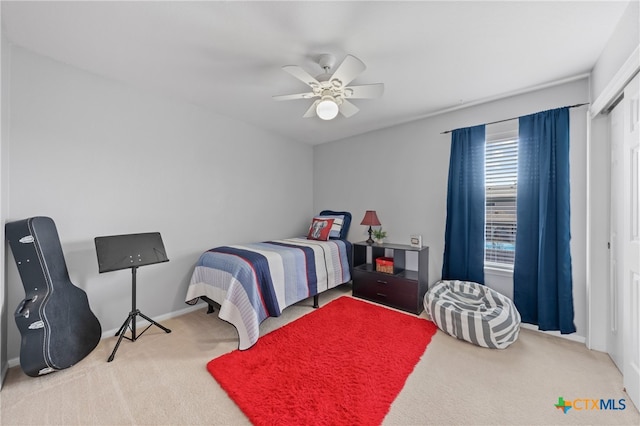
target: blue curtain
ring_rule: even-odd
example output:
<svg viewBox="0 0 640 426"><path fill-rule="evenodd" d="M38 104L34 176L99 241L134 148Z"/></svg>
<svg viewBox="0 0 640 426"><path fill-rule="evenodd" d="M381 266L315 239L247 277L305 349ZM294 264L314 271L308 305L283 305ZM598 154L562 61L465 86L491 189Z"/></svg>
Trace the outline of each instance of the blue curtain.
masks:
<svg viewBox="0 0 640 426"><path fill-rule="evenodd" d="M563 334L575 332L572 290L572 274L570 248L569 126L569 108L560 108L519 118L519 132L516 248L514 266L514 302L524 322L538 325L540 330L558 330Z"/></svg>
<svg viewBox="0 0 640 426"><path fill-rule="evenodd" d="M448 182L447 211L442 279L454 279L477 282L484 285L484 238L485 184L485 125L453 130L452 137Z"/></svg>

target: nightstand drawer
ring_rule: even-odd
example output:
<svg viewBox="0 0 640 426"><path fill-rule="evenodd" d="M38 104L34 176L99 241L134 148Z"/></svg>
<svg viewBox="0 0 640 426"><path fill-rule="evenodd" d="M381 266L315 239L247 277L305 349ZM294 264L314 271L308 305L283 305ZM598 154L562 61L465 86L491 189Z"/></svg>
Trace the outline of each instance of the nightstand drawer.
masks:
<svg viewBox="0 0 640 426"><path fill-rule="evenodd" d="M422 311L422 305L419 299L419 293L418 282L384 274L362 271L355 269L353 272L353 296L377 302L403 310L418 314Z"/></svg>

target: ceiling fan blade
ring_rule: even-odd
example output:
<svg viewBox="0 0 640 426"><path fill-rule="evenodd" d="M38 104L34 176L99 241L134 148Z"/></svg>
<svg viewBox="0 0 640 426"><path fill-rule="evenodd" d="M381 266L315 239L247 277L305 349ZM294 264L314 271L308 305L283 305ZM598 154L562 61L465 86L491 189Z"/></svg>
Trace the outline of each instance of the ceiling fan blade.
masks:
<svg viewBox="0 0 640 426"><path fill-rule="evenodd" d="M378 83L376 84L372 84L356 86L350 86L344 89L345 97L351 99L358 99L377 98L383 95L384 89L384 83Z"/></svg>
<svg viewBox="0 0 640 426"><path fill-rule="evenodd" d="M356 106L347 100L345 98L339 106L339 111L344 117L348 118L357 113L360 110Z"/></svg>
<svg viewBox="0 0 640 426"><path fill-rule="evenodd" d="M306 71L300 67L295 65L290 65L286 66L283 66L282 69L306 84L312 87L318 87L319 83L316 78L312 76Z"/></svg>
<svg viewBox="0 0 640 426"><path fill-rule="evenodd" d="M332 76L330 81L339 80L342 84L343 88L348 84L367 68L362 61L355 57L351 55L347 55L343 61L338 67Z"/></svg>
<svg viewBox="0 0 640 426"><path fill-rule="evenodd" d="M317 115L316 112L316 107L317 105L320 101L320 99L317 100L313 102L313 103L303 116L303 118L309 118L314 117Z"/></svg>
<svg viewBox="0 0 640 426"><path fill-rule="evenodd" d="M313 92L307 92L309 93L304 93L285 95L280 95L272 96L273 99L277 101L287 100L304 99L310 99L316 96Z"/></svg>

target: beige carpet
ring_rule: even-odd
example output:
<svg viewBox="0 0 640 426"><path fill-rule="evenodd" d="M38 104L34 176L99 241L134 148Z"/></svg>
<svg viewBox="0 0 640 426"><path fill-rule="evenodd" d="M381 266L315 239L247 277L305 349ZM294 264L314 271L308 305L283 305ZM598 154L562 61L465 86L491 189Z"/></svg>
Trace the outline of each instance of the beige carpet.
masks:
<svg viewBox="0 0 640 426"><path fill-rule="evenodd" d="M208 373L205 366L209 360L237 348L236 328L212 315L207 315L203 309L161 323L173 330L169 335L154 326L135 342L123 341L112 363L105 362L115 343L115 338L106 339L85 359L71 368L36 378L25 376L19 367L10 369L1 394L1 425L33 424L38 425L235 425L248 424L247 419ZM588 350L581 344L523 329L518 341L505 350L488 350L454 339L438 331L383 422L388 425L577 424L640 424L640 415L623 391L621 375L606 354ZM561 395L565 400L584 399L626 399L627 409L618 411L590 410L562 412L553 406ZM281 317L268 319L260 327L264 334L311 311L310 299L286 309ZM339 296L352 294L350 286L346 285L320 295L321 305ZM323 374L319 372L308 372L311 383L315 374Z"/></svg>

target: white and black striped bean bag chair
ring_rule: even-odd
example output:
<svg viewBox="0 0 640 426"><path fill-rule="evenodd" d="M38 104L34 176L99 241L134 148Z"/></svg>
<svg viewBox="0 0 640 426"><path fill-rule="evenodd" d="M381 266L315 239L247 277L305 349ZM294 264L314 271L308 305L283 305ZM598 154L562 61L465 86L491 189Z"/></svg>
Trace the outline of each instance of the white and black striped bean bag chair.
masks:
<svg viewBox="0 0 640 426"><path fill-rule="evenodd" d="M424 305L428 318L432 321L443 331L450 335L482 347L503 349L507 347L517 339L520 326L520 315L512 301L507 297L483 285L473 282L450 280L444 280L437 283L425 294Z"/></svg>

